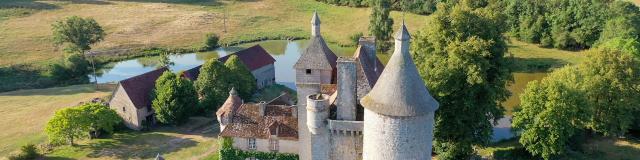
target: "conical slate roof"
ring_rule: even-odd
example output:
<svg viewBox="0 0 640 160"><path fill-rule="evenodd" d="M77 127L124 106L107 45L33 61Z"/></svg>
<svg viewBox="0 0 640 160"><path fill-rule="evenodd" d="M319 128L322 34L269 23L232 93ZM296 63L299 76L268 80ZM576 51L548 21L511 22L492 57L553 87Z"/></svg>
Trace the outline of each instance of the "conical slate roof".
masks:
<svg viewBox="0 0 640 160"><path fill-rule="evenodd" d="M406 27L404 20L403 20L402 24L401 29L397 31L394 35L394 38L397 40L403 41L408 40L410 40L411 37L409 33L407 28Z"/></svg>
<svg viewBox="0 0 640 160"><path fill-rule="evenodd" d="M317 13L317 11L314 11L313 16L311 22L311 24L318 25L321 23L321 22Z"/></svg>
<svg viewBox="0 0 640 160"><path fill-rule="evenodd" d="M423 115L429 112L435 111L439 106L438 102L431 96L419 74L417 68L408 52L395 52L392 56L373 89L360 101L363 107L371 111L381 114L391 116L414 116ZM404 24L396 36L396 39L401 40L410 37ZM404 43L409 43L409 39L406 39Z"/></svg>
<svg viewBox="0 0 640 160"><path fill-rule="evenodd" d="M301 56L298 60L294 66L294 68L299 69L318 69L331 70L337 67L336 66L337 56L331 51L322 37L323 36L317 36L311 38L309 46L304 50Z"/></svg>

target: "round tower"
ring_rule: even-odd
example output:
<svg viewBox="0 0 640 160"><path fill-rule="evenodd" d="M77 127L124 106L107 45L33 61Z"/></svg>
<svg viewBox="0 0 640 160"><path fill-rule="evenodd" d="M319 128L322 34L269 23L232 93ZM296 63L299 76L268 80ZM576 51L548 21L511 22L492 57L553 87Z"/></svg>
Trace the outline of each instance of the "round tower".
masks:
<svg viewBox="0 0 640 160"><path fill-rule="evenodd" d="M330 151L329 135L329 131L327 125L327 120L329 117L329 95L323 94L315 94L307 96L307 105L306 109L307 115L307 122L306 122L310 135L309 134L310 142L310 154L308 159L313 160L325 160L329 159Z"/></svg>
<svg viewBox="0 0 640 160"><path fill-rule="evenodd" d="M434 120L434 111L438 108L439 104L429 93L409 53L410 36L406 27L403 23L399 31L394 35L395 41L395 50L392 56L373 89L360 101L365 109L364 116L363 145L363 159L370 160L384 160L431 159L431 155Z"/></svg>

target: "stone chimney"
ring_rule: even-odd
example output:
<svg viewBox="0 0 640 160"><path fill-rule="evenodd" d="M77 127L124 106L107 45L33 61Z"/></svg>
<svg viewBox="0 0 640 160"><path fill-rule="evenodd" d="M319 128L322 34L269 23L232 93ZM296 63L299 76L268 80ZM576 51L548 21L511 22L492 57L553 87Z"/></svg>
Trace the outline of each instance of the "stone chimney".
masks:
<svg viewBox="0 0 640 160"><path fill-rule="evenodd" d="M291 106L291 109L292 117L296 117L297 119L298 115L298 106Z"/></svg>
<svg viewBox="0 0 640 160"><path fill-rule="evenodd" d="M267 103L263 101L261 101L258 105L259 108L259 112L261 116L265 116L266 112L265 114Z"/></svg>
<svg viewBox="0 0 640 160"><path fill-rule="evenodd" d="M375 37L371 36L369 37L361 37L359 40L359 44L362 50L363 49L367 55L368 59L366 60L372 63L370 64L373 64L374 70L378 71L377 70L377 55L376 57L377 50L376 45L376 41Z"/></svg>
<svg viewBox="0 0 640 160"><path fill-rule="evenodd" d="M356 107L357 103L356 86L356 64L354 59L350 58L340 57L337 62L337 95L336 99L337 113L337 120L356 120Z"/></svg>

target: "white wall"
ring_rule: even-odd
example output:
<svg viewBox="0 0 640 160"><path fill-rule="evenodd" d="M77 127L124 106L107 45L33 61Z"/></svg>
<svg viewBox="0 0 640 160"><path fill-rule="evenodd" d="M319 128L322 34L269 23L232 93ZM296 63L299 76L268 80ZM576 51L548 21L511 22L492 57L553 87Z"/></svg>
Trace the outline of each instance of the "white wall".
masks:
<svg viewBox="0 0 640 160"><path fill-rule="evenodd" d="M299 146L298 141L286 140L278 140L279 145L279 149L278 152L281 153L285 153L298 154L298 150ZM247 138L232 137L234 142L233 145L234 148L246 151L249 151L248 140ZM269 139L256 139L256 150L254 151L267 152L272 152L270 146Z"/></svg>
<svg viewBox="0 0 640 160"><path fill-rule="evenodd" d="M275 69L274 64L271 64L267 65L252 71L253 76L256 78L256 82L258 87L258 89L271 85L275 83Z"/></svg>

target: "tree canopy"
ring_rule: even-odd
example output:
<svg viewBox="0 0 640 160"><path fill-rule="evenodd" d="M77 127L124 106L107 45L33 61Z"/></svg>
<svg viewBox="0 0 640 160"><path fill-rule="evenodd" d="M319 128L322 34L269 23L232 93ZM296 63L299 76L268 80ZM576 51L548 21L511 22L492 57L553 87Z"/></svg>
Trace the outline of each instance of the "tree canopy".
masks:
<svg viewBox="0 0 640 160"><path fill-rule="evenodd" d="M165 71L156 81L156 83L153 95L152 107L155 111L157 120L162 123L175 125L182 124L187 121L189 117L195 113L198 105L198 101L195 89L192 82L186 79L180 77L170 71Z"/></svg>
<svg viewBox="0 0 640 160"><path fill-rule="evenodd" d="M376 37L377 41L376 40L378 48L386 48L385 43L390 40L393 32L392 27L394 22L390 17L390 9L391 5L389 0L372 0L370 1L372 8L372 12L370 16L369 29L370 34Z"/></svg>
<svg viewBox="0 0 640 160"><path fill-rule="evenodd" d="M235 55L231 55L224 64L230 70L230 76L236 81L232 81L234 86L237 90L241 98L246 99L250 99L257 88L256 79L246 65L242 63L242 61Z"/></svg>
<svg viewBox="0 0 640 160"><path fill-rule="evenodd" d="M440 159L468 159L473 153L472 145L488 143L492 134L492 121L500 119L503 115L504 110L500 102L505 100L510 94L505 85L513 79L508 68L509 60L503 56L508 49L503 35L505 31L502 17L499 13L493 12L492 6L475 5L470 1L464 1L452 8L448 9L441 5L428 22L429 26L423 29L414 37L415 41L412 45L412 54L421 75L429 90L440 103L441 107L436 111L434 136L435 150L438 154Z"/></svg>
<svg viewBox="0 0 640 160"><path fill-rule="evenodd" d="M90 132L94 132L105 131L109 133L113 132L115 126L123 120L114 111L103 105L96 103L88 103L75 107L67 108L56 111L53 117L48 122L45 128L45 132L47 133L50 142L56 144L62 144L69 143L73 145L75 140L84 138L88 136Z"/></svg>
<svg viewBox="0 0 640 160"><path fill-rule="evenodd" d="M52 25L53 31L53 39L55 44L61 44L68 43L70 48L69 49L80 51L86 51L91 49L90 45L103 40L106 34L102 28L94 19L90 18L84 18L76 16L72 16L56 22Z"/></svg>
<svg viewBox="0 0 640 160"><path fill-rule="evenodd" d="M197 93L201 98L200 100L200 104L203 110L207 112L212 112L216 110L224 101L228 97L228 93L231 89L234 81L231 76L229 69L225 67L223 63L215 59L212 59L203 64L200 70L200 74L195 82L195 86Z"/></svg>

